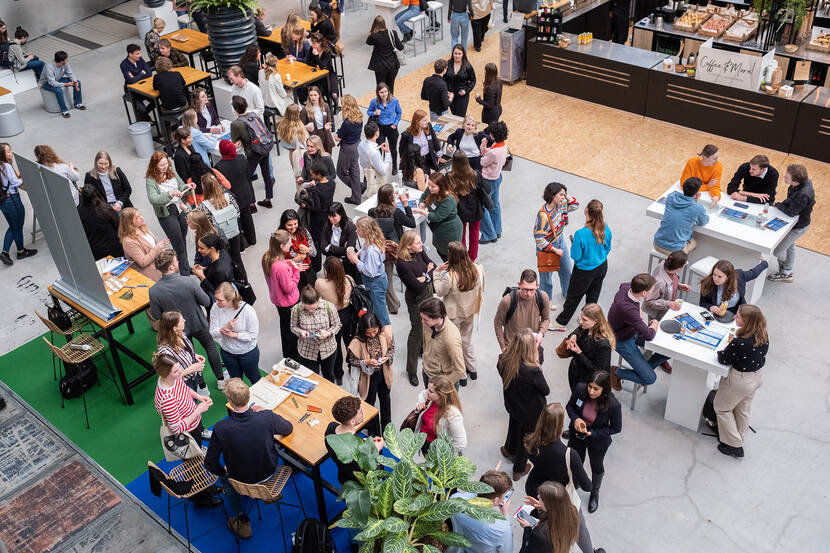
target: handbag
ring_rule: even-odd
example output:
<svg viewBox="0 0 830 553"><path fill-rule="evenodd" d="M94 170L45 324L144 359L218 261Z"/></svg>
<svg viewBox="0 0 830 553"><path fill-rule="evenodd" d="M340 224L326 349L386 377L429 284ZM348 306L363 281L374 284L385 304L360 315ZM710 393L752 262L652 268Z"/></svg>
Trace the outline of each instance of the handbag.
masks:
<svg viewBox="0 0 830 553"><path fill-rule="evenodd" d="M162 423L160 430L160 437L166 461L177 461L192 458L201 455L201 447L192 436L189 432L174 433L166 424Z"/></svg>
<svg viewBox="0 0 830 553"><path fill-rule="evenodd" d="M513 158L512 153L511 154L508 148L508 153L504 164L502 168L502 171L512 171L513 162Z"/></svg>
<svg viewBox="0 0 830 553"><path fill-rule="evenodd" d="M235 288L244 302L250 305L254 304L257 298L255 293L250 283L245 280L239 279L234 279L232 282L233 287Z"/></svg>
<svg viewBox="0 0 830 553"><path fill-rule="evenodd" d="M47 306L47 313L49 321L53 323L62 331L67 331L72 327L72 322L70 317L62 308L58 299L53 294L52 298L53 302L53 306Z"/></svg>
<svg viewBox="0 0 830 553"><path fill-rule="evenodd" d="M574 356L574 352L573 352L567 347L567 343L568 337L565 337L562 341L557 347L555 351L557 355L560 359L566 359Z"/></svg>
<svg viewBox="0 0 830 553"><path fill-rule="evenodd" d="M569 481L565 488L573 505L578 511L581 506L581 500L574 486L571 468L571 448L566 448L565 457L567 470Z"/></svg>
<svg viewBox="0 0 830 553"><path fill-rule="evenodd" d="M399 430L409 429L414 432L417 425L417 423L420 413L417 409L413 409L405 418L401 424Z"/></svg>
<svg viewBox="0 0 830 553"><path fill-rule="evenodd" d="M398 49L395 45L394 37L391 30L387 29L387 33L389 37L392 48L396 56L400 66L406 65L406 54L402 49Z"/></svg>
<svg viewBox="0 0 830 553"><path fill-rule="evenodd" d="M537 251L537 267L539 272L557 272L560 267L560 256L554 252L541 251Z"/></svg>

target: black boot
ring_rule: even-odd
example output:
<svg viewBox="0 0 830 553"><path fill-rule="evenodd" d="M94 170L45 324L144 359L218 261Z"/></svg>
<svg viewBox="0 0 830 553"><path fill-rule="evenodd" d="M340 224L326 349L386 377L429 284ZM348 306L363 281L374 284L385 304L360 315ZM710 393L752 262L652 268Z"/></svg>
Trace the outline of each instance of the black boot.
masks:
<svg viewBox="0 0 830 553"><path fill-rule="evenodd" d="M596 473L592 475L592 482L593 486L590 493L588 509L588 513L593 513L598 510L599 497L599 493L602 482L605 473Z"/></svg>

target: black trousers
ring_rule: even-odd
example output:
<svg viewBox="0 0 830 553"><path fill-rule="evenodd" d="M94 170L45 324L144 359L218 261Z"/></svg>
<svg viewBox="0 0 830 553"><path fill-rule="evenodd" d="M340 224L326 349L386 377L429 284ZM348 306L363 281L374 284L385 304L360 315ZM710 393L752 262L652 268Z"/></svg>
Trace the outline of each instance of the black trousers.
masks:
<svg viewBox="0 0 830 553"><path fill-rule="evenodd" d="M169 214L165 217L157 217L158 221L176 254L179 264L179 273L184 276L189 276L191 272L188 258L186 240L188 232L188 227L186 217L175 205L169 205L168 210Z"/></svg>
<svg viewBox="0 0 830 553"><path fill-rule="evenodd" d="M256 232L252 215L250 209L250 205L246 206L239 205L240 213L240 228L245 240L249 246L256 245Z"/></svg>
<svg viewBox="0 0 830 553"><path fill-rule="evenodd" d="M280 323L280 332L283 357L292 359L298 362L302 363L303 361L298 354L297 349L297 336L292 333L290 329L290 311L293 306L283 307L277 307Z"/></svg>
<svg viewBox="0 0 830 553"><path fill-rule="evenodd" d="M491 14L489 14L479 19L473 19L471 23L474 47L478 50L480 50L485 35L488 29Z"/></svg>
<svg viewBox="0 0 830 553"><path fill-rule="evenodd" d="M230 257L234 265L234 278L241 280L248 281L247 274L241 255L241 247L242 235L241 233L228 240Z"/></svg>
<svg viewBox="0 0 830 553"><path fill-rule="evenodd" d="M407 353L406 370L408 374L417 374L417 369L419 353L422 343L423 338L422 333L422 323L419 310L420 303L424 300L432 296L434 289L432 283L428 283L420 294L415 293L412 289L406 289L404 297L408 312L411 326L407 340Z"/></svg>
<svg viewBox="0 0 830 553"><path fill-rule="evenodd" d="M344 349L348 347L353 337L351 333L352 322L355 316L354 309L350 304L348 307L338 310L338 314L341 322L341 328L336 337L337 348L335 352L334 372L335 378L342 378L344 374L343 359L344 361ZM340 347L342 342L343 348Z"/></svg>
<svg viewBox="0 0 830 553"><path fill-rule="evenodd" d="M612 9L611 26L612 41L620 44L624 44L628 37L630 13L628 9L622 10Z"/></svg>
<svg viewBox="0 0 830 553"><path fill-rule="evenodd" d="M223 379L223 366L217 346L210 334L209 329L207 327L190 332L188 336L191 340L196 339L205 350L210 367L218 381Z"/></svg>
<svg viewBox="0 0 830 553"><path fill-rule="evenodd" d="M397 172L398 163L398 146L399 130L389 125L383 125L379 124L379 133L378 144L382 144L386 141L388 141L392 160L392 173Z"/></svg>
<svg viewBox="0 0 830 553"><path fill-rule="evenodd" d="M569 322L573 314L584 296L586 304L597 303L600 295L603 282L607 272L607 260L599 266L587 271L574 267L569 283L567 296L561 312L556 319L557 323L565 325Z"/></svg>
<svg viewBox="0 0 830 553"><path fill-rule="evenodd" d="M269 200L273 198L273 191L274 179L270 173L269 162L269 155L259 155L251 153L253 154L247 158L247 166L249 175L253 178L258 164L264 181L266 194L265 199Z"/></svg>
<svg viewBox="0 0 830 553"><path fill-rule="evenodd" d="M387 424L391 422L391 411L390 390L386 385L382 370L378 370L370 376L366 402L371 405L375 405L375 399L379 400L379 417L372 420L367 426L369 433L375 436L383 436L383 430Z"/></svg>
<svg viewBox="0 0 830 553"><path fill-rule="evenodd" d="M450 104L450 110L452 114L461 117L465 117L467 113L468 106L470 97L470 93L466 93L462 95L457 92L454 92L454 97Z"/></svg>
<svg viewBox="0 0 830 553"><path fill-rule="evenodd" d="M508 22L508 10L509 0L502 0L503 16L503 22Z"/></svg>
<svg viewBox="0 0 830 553"><path fill-rule="evenodd" d="M602 440L596 443L589 438L583 439L573 437L569 440L567 445L578 453L583 463L587 452L590 462L592 475L604 473L604 458L611 443L610 439L606 440Z"/></svg>
<svg viewBox="0 0 830 553"><path fill-rule="evenodd" d="M375 71L376 84L384 83L388 86L390 96L394 96L394 88L395 80L399 70L400 69L396 68L389 71Z"/></svg>
<svg viewBox="0 0 830 553"><path fill-rule="evenodd" d="M510 415L508 423L508 431L504 446L508 453L515 456L513 471L519 473L524 472L527 462L528 454L524 444L524 437L535 429L532 427L526 427L517 419Z"/></svg>
<svg viewBox="0 0 830 553"><path fill-rule="evenodd" d="M336 357L336 351L324 359L318 354L317 359L312 360L302 357L301 363L317 374L322 374L323 377L333 383L335 380L334 368Z"/></svg>

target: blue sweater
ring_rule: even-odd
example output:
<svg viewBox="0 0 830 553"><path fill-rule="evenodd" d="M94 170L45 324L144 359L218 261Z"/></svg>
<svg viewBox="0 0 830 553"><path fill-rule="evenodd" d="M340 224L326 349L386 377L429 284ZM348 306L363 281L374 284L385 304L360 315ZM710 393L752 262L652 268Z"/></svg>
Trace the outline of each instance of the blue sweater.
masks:
<svg viewBox="0 0 830 553"><path fill-rule="evenodd" d="M356 123L348 120L344 120L337 132L337 134L344 144L356 144L360 142L361 133L363 126L362 122L360 123Z"/></svg>
<svg viewBox="0 0 830 553"><path fill-rule="evenodd" d="M695 201L694 197L687 197L682 192L674 191L667 197L664 215L657 231L654 236L654 244L668 251L681 251L692 237L695 226L702 226L708 223L709 218L704 207Z"/></svg>
<svg viewBox="0 0 830 553"><path fill-rule="evenodd" d="M384 125L399 125L402 118L402 110L399 101L395 98L389 99L385 105L379 103L375 97L370 103L367 112L368 117L374 116L376 110L380 109L380 114L378 117L379 124Z"/></svg>
<svg viewBox="0 0 830 553"><path fill-rule="evenodd" d="M580 229L574 234L574 239L570 251L570 255L574 262L575 266L581 270L589 271L598 267L605 262L611 249L611 245L612 235L609 227L605 224L605 240L602 244L598 244L592 232L587 226Z"/></svg>
<svg viewBox="0 0 830 553"><path fill-rule="evenodd" d="M125 83L125 85L137 83L139 81L152 76L152 71L149 65L143 58L139 58L138 63L135 64L130 61L128 57L121 61L120 67Z"/></svg>

